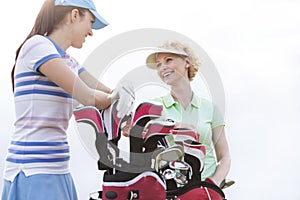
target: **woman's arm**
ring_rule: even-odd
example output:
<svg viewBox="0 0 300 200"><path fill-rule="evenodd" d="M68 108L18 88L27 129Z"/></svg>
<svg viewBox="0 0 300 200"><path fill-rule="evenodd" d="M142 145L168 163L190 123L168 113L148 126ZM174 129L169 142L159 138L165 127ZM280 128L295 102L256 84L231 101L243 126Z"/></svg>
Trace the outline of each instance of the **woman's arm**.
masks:
<svg viewBox="0 0 300 200"><path fill-rule="evenodd" d="M48 78L68 93L74 98L82 104L88 106L94 106L100 109L104 109L108 107L111 103L111 101L108 97L109 93L91 88L75 74L68 67L64 61L60 58L55 58L46 62L37 69ZM108 90L103 89L107 92Z"/></svg>
<svg viewBox="0 0 300 200"><path fill-rule="evenodd" d="M83 71L79 76L90 88L99 90L109 94L111 94L112 90L105 85L99 81L87 71Z"/></svg>
<svg viewBox="0 0 300 200"><path fill-rule="evenodd" d="M213 177L212 178L216 183L218 185L225 179L230 169L231 163L231 161L229 149L227 141L225 134L224 126L219 126L217 127L212 129L212 137L215 148L217 158L218 166L217 164L217 169Z"/></svg>

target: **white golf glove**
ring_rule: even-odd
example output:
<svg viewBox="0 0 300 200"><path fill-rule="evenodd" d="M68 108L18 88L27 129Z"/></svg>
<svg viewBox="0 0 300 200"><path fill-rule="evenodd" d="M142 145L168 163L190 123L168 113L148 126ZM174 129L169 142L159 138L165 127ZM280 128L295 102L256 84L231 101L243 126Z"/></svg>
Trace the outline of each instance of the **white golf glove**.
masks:
<svg viewBox="0 0 300 200"><path fill-rule="evenodd" d="M118 84L111 94L108 97L111 99L118 99L118 103L116 108L118 112L117 116L122 119L125 115L129 115L131 112L133 108L135 99L135 95L133 85L128 81L122 81L118 83Z"/></svg>

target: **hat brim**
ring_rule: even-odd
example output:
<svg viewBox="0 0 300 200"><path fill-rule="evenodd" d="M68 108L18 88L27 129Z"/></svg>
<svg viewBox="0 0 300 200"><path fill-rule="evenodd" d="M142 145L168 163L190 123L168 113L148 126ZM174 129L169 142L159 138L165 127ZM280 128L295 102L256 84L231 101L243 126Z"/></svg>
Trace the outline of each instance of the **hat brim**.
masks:
<svg viewBox="0 0 300 200"><path fill-rule="evenodd" d="M109 24L98 12L93 10L89 9L91 13L95 16L95 21L92 26L93 29L97 30L103 28Z"/></svg>
<svg viewBox="0 0 300 200"><path fill-rule="evenodd" d="M184 52L180 51L165 49L160 49L156 50L148 56L146 60L146 64L148 67L152 69L156 69L157 68L156 65L156 55L159 53L169 53L174 54L185 57L188 57L188 54Z"/></svg>
<svg viewBox="0 0 300 200"><path fill-rule="evenodd" d="M97 11L93 2L91 1L84 1L66 0L62 1L60 0L56 0L54 4L56 5L54 6L73 6L87 9L94 15L95 19L95 21L92 26L92 29L99 29L103 28L109 24Z"/></svg>

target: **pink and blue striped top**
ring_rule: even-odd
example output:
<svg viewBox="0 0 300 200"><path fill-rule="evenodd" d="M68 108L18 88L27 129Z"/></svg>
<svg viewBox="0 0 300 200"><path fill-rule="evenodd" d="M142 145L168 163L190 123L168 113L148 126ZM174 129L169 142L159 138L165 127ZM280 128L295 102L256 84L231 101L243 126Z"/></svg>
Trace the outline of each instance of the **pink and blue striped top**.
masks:
<svg viewBox="0 0 300 200"><path fill-rule="evenodd" d="M15 123L15 130L12 136L12 140L9 146L6 162L4 177L7 180L13 181L16 175L22 170L27 175L39 174L43 173L50 174L63 174L69 172L69 161L70 157L66 131L68 126L69 119L71 118L73 109L78 106L78 102L71 96L41 73L38 70L42 64L54 58L63 58L72 71L78 75L84 70L75 59L72 58L49 38L45 36L36 35L26 41L21 50L16 65L14 78L15 80L15 89L14 94L16 122Z"/></svg>

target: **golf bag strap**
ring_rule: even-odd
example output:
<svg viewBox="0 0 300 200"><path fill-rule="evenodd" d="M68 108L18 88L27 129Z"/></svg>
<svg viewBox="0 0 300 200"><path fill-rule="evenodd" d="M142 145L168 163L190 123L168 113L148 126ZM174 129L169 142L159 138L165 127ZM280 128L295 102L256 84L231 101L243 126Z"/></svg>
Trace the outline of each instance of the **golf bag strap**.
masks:
<svg viewBox="0 0 300 200"><path fill-rule="evenodd" d="M128 198L126 199L135 199L138 194L139 193L135 193L138 191L130 191L128 194ZM102 199L103 191L100 191L96 192L93 194L98 193L98 197L96 199L91 196L90 196L89 200L97 200ZM107 199L108 198L110 198L108 193ZM112 196L113 199L115 196ZM114 195L113 192L112 195Z"/></svg>
<svg viewBox="0 0 300 200"><path fill-rule="evenodd" d="M201 186L212 189L213 190L220 194L222 196L223 200L226 200L225 195L222 190L221 188L214 184L209 182L203 181L200 182Z"/></svg>
<svg viewBox="0 0 300 200"><path fill-rule="evenodd" d="M217 192L221 196L223 200L226 200L225 195L221 189L216 185L212 183L204 181L194 181L196 182L191 182L191 183L183 187L178 190L167 191L167 199L174 198L175 196L179 196L193 189L201 187L208 188L213 190Z"/></svg>

